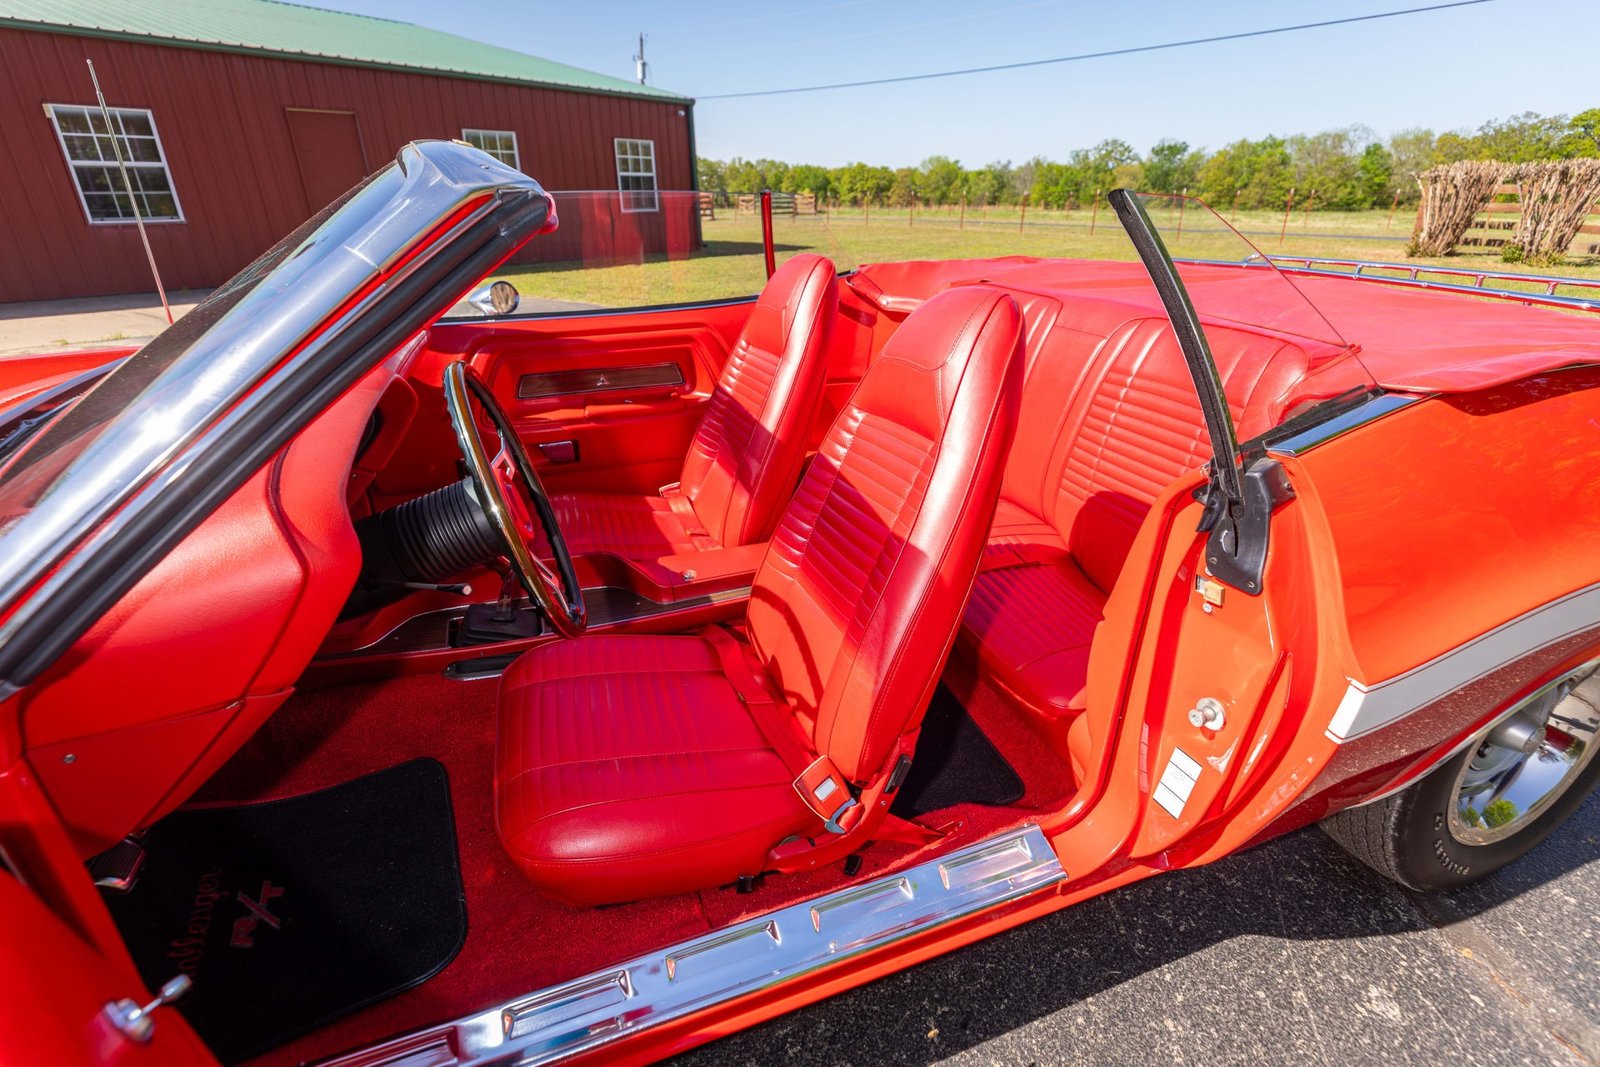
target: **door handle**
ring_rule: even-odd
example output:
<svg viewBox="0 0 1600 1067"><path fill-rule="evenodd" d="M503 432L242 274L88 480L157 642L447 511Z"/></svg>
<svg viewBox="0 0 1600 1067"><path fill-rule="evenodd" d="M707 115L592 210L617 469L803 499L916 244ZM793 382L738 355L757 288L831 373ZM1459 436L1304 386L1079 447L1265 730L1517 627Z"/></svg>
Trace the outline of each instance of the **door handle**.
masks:
<svg viewBox="0 0 1600 1067"><path fill-rule="evenodd" d="M558 465L576 463L579 458L579 451L577 441L570 439L554 441L539 442L537 446L544 459L549 463Z"/></svg>

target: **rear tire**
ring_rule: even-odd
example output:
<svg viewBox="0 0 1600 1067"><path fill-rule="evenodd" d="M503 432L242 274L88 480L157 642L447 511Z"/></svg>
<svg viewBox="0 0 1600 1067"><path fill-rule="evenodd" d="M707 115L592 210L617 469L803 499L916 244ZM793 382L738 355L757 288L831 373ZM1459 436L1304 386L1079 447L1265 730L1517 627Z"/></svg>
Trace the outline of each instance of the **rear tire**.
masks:
<svg viewBox="0 0 1600 1067"><path fill-rule="evenodd" d="M1339 812L1322 821L1322 829L1355 858L1391 880L1419 891L1445 891L1476 881L1509 864L1541 843L1593 791L1600 776L1600 759L1594 758L1600 739L1600 664L1591 661L1510 708L1461 752L1413 784L1380 801ZM1502 739L1508 734L1502 727L1515 716L1530 718L1547 728L1544 742L1513 754L1490 738Z"/></svg>

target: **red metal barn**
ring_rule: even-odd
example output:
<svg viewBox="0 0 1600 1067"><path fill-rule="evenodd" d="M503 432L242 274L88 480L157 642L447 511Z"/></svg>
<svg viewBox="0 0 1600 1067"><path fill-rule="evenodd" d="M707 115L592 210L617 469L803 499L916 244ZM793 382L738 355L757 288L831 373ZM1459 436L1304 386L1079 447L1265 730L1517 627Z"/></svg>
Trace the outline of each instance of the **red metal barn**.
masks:
<svg viewBox="0 0 1600 1067"><path fill-rule="evenodd" d="M540 179L549 190L605 190L613 196L583 198L581 212L563 208L563 233L520 259L687 252L699 242L692 197L659 194L694 188L692 99L415 25L264 0L148 0L136 5L107 0L0 0L0 126L8 157L0 170L0 225L7 251L0 259L0 302L147 291L152 285L113 150L122 149L166 286L173 289L210 287L222 282L346 188L393 157L402 143L419 138L457 138L472 142ZM118 130L115 147L95 100L85 59L93 60Z"/></svg>

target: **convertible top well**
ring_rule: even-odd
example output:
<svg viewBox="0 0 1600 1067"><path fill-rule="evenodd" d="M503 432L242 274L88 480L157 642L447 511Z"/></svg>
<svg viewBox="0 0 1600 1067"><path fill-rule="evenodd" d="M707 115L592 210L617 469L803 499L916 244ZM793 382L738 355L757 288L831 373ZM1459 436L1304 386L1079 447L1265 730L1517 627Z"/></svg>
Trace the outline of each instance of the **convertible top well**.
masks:
<svg viewBox="0 0 1600 1067"><path fill-rule="evenodd" d="M1517 303L1512 299L1388 287L1371 279L1297 276L1293 283L1346 336L1376 385L1389 390L1422 393L1462 393L1484 389L1560 368L1592 364L1596 360L1595 318ZM908 313L934 292L951 285L992 284L1060 298L1113 300L1140 314L1160 313L1159 303L1144 270L1136 263L1010 257L1003 259L869 264L856 273L880 305ZM1279 294L1261 265L1179 262L1181 277L1204 318L1257 326L1278 316Z"/></svg>

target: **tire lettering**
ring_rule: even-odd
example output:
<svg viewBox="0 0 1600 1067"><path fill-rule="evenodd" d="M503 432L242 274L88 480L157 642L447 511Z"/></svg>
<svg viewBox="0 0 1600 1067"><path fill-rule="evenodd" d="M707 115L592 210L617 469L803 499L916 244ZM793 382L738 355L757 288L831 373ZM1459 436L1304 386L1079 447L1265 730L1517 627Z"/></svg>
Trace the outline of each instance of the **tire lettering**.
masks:
<svg viewBox="0 0 1600 1067"><path fill-rule="evenodd" d="M1451 858L1446 849L1442 838L1436 837L1433 842L1433 850L1440 865L1450 872L1460 877L1470 877L1471 865L1462 864Z"/></svg>

